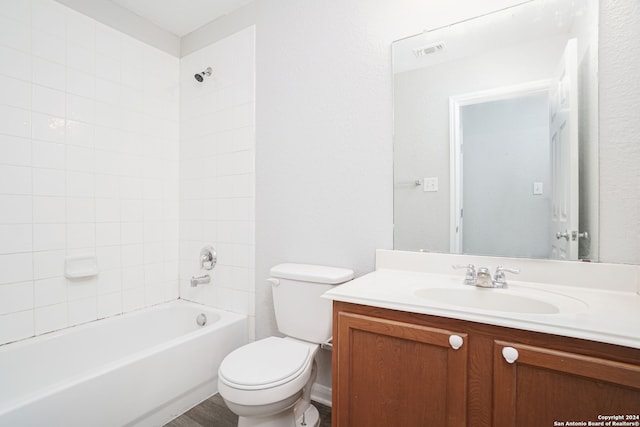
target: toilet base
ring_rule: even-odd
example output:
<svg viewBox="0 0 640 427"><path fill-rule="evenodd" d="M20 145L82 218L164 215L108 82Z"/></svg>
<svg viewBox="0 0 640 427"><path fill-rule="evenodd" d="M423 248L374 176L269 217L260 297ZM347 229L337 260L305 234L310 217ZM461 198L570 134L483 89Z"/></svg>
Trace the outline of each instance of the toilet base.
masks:
<svg viewBox="0 0 640 427"><path fill-rule="evenodd" d="M304 412L296 421L296 427L318 427L320 423L319 410L314 406L310 404Z"/></svg>
<svg viewBox="0 0 640 427"><path fill-rule="evenodd" d="M281 413L265 417L239 417L238 427L318 427L320 422L319 411L312 405L308 405L307 409L295 420L295 417L293 408L285 411Z"/></svg>

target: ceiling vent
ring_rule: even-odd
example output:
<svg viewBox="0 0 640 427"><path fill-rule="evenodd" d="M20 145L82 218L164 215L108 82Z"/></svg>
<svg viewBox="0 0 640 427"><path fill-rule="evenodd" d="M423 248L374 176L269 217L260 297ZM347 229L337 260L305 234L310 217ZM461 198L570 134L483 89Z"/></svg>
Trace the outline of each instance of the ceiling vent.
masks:
<svg viewBox="0 0 640 427"><path fill-rule="evenodd" d="M425 46L419 48L413 49L413 52L416 57L422 57L426 56L430 54L441 52L443 51L445 46L444 42L437 42L432 44Z"/></svg>

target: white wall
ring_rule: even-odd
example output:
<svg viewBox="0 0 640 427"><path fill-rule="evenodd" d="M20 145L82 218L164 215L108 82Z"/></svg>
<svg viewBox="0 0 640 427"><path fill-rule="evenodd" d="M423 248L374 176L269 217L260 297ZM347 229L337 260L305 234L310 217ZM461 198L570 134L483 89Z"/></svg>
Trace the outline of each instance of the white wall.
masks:
<svg viewBox="0 0 640 427"><path fill-rule="evenodd" d="M180 60L180 122L181 130L180 153L180 294L182 298L250 316L249 336L253 338L254 303L255 299L254 284L254 168L255 138L254 121L255 95L255 27L249 27L184 57ZM218 253L218 263L212 271L199 270L199 253L204 244L212 244ZM208 274L212 276L212 284L190 287L190 276ZM193 76L208 67L212 68L212 75L199 84Z"/></svg>
<svg viewBox="0 0 640 427"><path fill-rule="evenodd" d="M178 162L178 60L50 0L2 1L0 12L0 344L177 298L178 293ZM88 280L72 281L65 279L63 270L65 255L96 254L100 276Z"/></svg>
<svg viewBox="0 0 640 427"><path fill-rule="evenodd" d="M640 166L640 126L639 113L640 88L637 71L640 67L640 2L633 0L601 0L599 57L600 137L599 145L600 163L600 228L599 260L605 262L640 264Z"/></svg>

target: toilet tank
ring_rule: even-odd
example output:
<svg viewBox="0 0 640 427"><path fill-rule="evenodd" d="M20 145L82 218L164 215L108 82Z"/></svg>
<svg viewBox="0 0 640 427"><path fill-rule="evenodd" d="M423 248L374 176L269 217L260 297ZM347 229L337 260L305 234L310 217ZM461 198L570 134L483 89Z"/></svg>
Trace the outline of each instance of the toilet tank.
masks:
<svg viewBox="0 0 640 427"><path fill-rule="evenodd" d="M270 271L275 314L278 328L280 332L288 336L310 342L319 343L327 341L332 335L332 301L320 297L323 293L329 290L334 286L351 280L355 273L349 269L314 265L286 263L274 266Z"/></svg>

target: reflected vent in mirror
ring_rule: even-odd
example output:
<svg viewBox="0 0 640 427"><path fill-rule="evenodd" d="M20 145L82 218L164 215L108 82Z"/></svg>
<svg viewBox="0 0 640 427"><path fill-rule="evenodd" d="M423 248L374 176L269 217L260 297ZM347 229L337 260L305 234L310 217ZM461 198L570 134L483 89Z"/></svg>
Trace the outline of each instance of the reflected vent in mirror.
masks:
<svg viewBox="0 0 640 427"><path fill-rule="evenodd" d="M421 57L426 56L430 54L441 52L444 50L445 46L444 42L437 42L432 44L425 46L419 48L413 49L413 52L416 57Z"/></svg>

